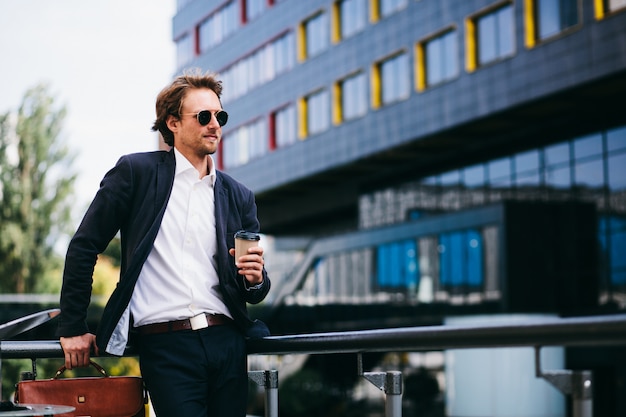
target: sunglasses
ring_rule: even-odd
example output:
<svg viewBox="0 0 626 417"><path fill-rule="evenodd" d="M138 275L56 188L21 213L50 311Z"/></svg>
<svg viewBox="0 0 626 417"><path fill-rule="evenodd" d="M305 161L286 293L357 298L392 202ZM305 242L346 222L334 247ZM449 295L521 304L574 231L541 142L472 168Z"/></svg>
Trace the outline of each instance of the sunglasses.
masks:
<svg viewBox="0 0 626 417"><path fill-rule="evenodd" d="M209 124L211 120L212 115L211 111L207 110L203 110L197 113L181 114L182 115L195 115L200 125L205 126ZM228 113L221 110L214 113L214 115L219 125L222 126L226 125L228 118Z"/></svg>

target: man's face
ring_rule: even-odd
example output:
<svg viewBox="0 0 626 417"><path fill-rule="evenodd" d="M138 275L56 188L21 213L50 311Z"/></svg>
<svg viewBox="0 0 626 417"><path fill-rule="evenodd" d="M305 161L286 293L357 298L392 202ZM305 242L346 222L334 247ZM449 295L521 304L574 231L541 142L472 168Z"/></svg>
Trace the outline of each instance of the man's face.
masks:
<svg viewBox="0 0 626 417"><path fill-rule="evenodd" d="M184 98L180 116L180 120L171 120L168 125L173 133L175 141L175 147L193 163L205 158L206 155L215 153L222 136L222 131L221 127L216 119L215 114L222 109L220 101L215 92L209 89L190 89ZM211 118L208 124L204 126L200 124L197 118L197 113L204 110L211 111Z"/></svg>

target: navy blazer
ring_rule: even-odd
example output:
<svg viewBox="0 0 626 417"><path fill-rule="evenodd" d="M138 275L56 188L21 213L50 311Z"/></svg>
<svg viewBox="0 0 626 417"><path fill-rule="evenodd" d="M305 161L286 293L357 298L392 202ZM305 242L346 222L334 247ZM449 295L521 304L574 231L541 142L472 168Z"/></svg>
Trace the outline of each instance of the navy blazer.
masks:
<svg viewBox="0 0 626 417"><path fill-rule="evenodd" d="M123 156L105 176L96 195L69 245L66 257L60 301L61 312L56 336L70 337L83 334L89 331L86 322L86 315L91 296L93 271L98 254L102 253L119 230L121 238L122 261L119 281L105 307L98 327L96 341L99 349L104 352L110 344L126 344L129 328L132 324L127 316L129 303L140 271L153 246L170 196L174 180L176 160L173 150L140 153ZM225 303L239 328L247 337L262 337L270 334L264 323L249 318L246 303L257 304L265 298L271 286L267 273L263 268L263 283L260 289L246 289L244 282L245 278L237 273L233 258L227 250L234 247L234 233L242 229L259 233L256 204L251 191L228 175L218 171L215 186L215 207L217 246L216 258L221 289Z"/></svg>

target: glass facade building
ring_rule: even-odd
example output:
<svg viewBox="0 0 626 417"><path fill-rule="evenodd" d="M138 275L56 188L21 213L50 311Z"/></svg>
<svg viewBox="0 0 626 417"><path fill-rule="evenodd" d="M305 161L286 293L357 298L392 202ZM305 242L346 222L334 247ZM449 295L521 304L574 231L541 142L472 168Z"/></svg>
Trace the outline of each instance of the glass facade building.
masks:
<svg viewBox="0 0 626 417"><path fill-rule="evenodd" d="M224 84L223 105L230 117L217 158L219 167L255 191L262 231L274 238L279 248L302 251L301 260L273 291L270 301L292 309L279 317L273 327L286 332L442 323L448 316L493 313L608 314L626 310L626 1L614 0L180 0L172 23L179 73L192 66L218 72ZM330 313L301 313L325 305ZM337 325L337 314L353 325ZM626 363L612 375L625 375Z"/></svg>
<svg viewBox="0 0 626 417"><path fill-rule="evenodd" d="M482 1L373 0L313 1L239 0L202 2L181 0L173 24L179 70L197 66L218 72L224 83L223 105L232 115L218 154L219 166L255 190L263 230L278 239L295 236L312 240L349 232L383 227L507 201L588 202L596 207L598 304L626 309L625 219L626 163L626 118L620 108L624 93L624 49L626 5L618 1L565 0ZM417 293L422 277L429 278L435 295L422 298L437 301L437 292L498 294L493 285L507 279L488 266L498 263L496 235L488 228L440 232L427 237L370 245L366 270L357 283L371 293L400 290ZM320 302L334 297L330 286L327 293L308 293ZM328 259L318 259L314 268L327 268Z"/></svg>

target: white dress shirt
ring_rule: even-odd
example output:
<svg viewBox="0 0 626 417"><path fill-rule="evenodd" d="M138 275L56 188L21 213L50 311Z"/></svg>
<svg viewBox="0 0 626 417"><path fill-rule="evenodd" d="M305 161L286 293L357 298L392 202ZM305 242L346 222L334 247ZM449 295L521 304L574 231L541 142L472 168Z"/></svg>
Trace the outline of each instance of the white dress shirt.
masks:
<svg viewBox="0 0 626 417"><path fill-rule="evenodd" d="M163 219L152 250L143 266L134 289L130 304L130 310L135 326L177 320L192 317L201 313L213 313L224 314L232 318L223 300L220 289L215 256L217 248L215 222L214 187L216 175L213 161L209 155L209 174L199 180L199 173L178 150L174 148L176 167L173 188Z"/></svg>

